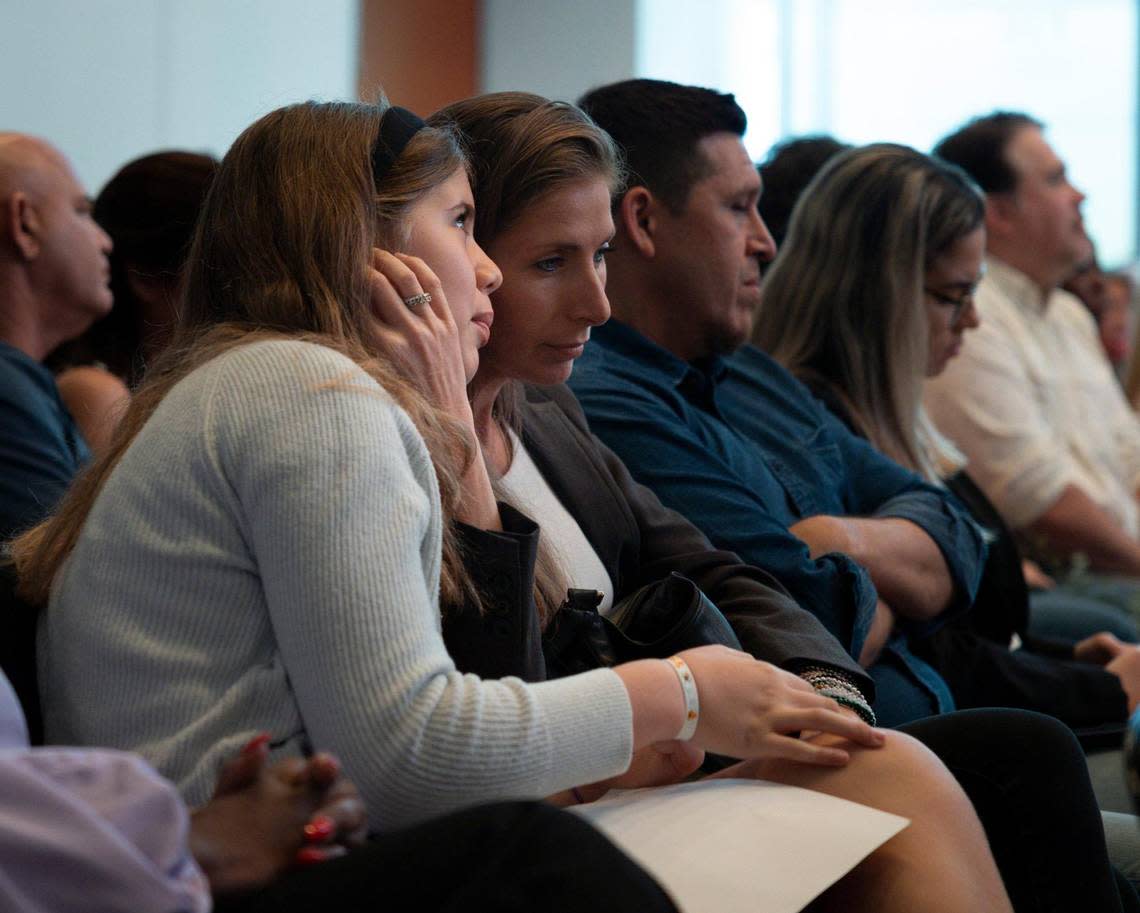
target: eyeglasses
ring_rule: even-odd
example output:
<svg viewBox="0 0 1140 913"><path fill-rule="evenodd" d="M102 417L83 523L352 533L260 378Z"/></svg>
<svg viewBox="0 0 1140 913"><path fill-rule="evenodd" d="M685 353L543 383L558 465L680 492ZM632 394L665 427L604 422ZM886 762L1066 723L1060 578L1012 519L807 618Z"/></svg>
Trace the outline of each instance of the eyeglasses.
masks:
<svg viewBox="0 0 1140 913"><path fill-rule="evenodd" d="M953 328L959 324L963 316L974 300L974 292L970 291L959 297L954 297L935 289L929 288L924 288L925 293L938 305L952 309L950 323Z"/></svg>

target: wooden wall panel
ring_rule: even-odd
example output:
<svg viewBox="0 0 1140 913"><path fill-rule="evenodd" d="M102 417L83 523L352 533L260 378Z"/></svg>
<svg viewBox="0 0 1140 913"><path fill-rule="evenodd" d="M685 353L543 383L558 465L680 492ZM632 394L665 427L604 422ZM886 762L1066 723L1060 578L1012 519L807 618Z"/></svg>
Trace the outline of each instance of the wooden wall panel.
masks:
<svg viewBox="0 0 1140 913"><path fill-rule="evenodd" d="M425 116L447 103L476 94L478 80L479 0L361 0L361 47L358 89L362 99L372 100L381 88L391 101Z"/></svg>

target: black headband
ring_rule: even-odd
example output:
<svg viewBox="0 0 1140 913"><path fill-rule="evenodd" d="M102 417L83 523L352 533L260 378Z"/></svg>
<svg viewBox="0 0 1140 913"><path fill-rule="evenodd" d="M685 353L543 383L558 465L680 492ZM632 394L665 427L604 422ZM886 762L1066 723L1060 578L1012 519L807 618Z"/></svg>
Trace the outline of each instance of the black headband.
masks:
<svg viewBox="0 0 1140 913"><path fill-rule="evenodd" d="M424 121L415 114L401 107L394 106L387 109L382 116L377 140L372 152L372 168L374 181L377 185L402 153L413 136L426 125Z"/></svg>

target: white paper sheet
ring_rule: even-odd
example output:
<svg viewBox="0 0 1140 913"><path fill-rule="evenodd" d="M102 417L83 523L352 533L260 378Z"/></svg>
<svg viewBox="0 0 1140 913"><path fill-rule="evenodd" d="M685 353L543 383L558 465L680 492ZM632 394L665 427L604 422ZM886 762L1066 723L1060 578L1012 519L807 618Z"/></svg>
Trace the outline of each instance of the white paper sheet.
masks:
<svg viewBox="0 0 1140 913"><path fill-rule="evenodd" d="M574 807L657 879L684 913L795 913L909 823L907 819L808 790L756 780L716 779L641 790L613 791L597 802Z"/></svg>

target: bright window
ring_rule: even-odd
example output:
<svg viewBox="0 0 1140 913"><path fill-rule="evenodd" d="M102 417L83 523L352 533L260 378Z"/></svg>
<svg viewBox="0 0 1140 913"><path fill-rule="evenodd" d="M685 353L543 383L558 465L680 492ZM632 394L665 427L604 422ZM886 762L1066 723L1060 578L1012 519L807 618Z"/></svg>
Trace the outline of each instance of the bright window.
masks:
<svg viewBox="0 0 1140 913"><path fill-rule="evenodd" d="M897 141L928 151L935 141L970 117L999 108L1023 110L1046 122L1048 137L1067 164L1074 183L1086 193L1085 217L1103 261L1112 266L1136 256L1137 86L1137 0L810 0L639 0L637 70L641 75L707 85L735 93L751 119L746 144L758 160L778 138L821 131L850 142Z"/></svg>

